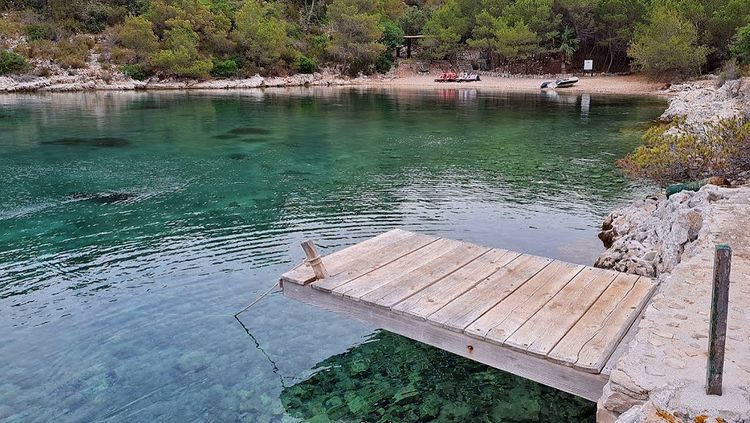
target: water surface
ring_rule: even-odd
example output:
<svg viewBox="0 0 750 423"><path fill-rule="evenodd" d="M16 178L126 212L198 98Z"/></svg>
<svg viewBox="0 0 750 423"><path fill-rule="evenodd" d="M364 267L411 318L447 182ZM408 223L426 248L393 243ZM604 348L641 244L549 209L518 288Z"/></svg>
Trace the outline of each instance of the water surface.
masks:
<svg viewBox="0 0 750 423"><path fill-rule="evenodd" d="M594 404L438 350L272 294L235 321L231 316L272 284L279 274L304 258L298 242L312 237L325 253L396 227L590 265L602 249L595 235L604 214L646 190L621 177L613 162L634 148L645 125L664 109L660 100L619 97L513 94L472 90L376 91L341 89L296 89L223 93L106 93L0 96L0 329L3 376L0 380L0 422L145 421L577 421L593 419Z"/></svg>

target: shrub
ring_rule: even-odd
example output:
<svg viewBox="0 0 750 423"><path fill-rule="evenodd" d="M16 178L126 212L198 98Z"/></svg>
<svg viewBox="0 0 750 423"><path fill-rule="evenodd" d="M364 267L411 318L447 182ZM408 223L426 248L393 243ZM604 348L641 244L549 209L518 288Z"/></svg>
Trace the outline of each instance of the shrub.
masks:
<svg viewBox="0 0 750 423"><path fill-rule="evenodd" d="M53 41L47 40L36 40L28 43L28 57L39 59L47 59L52 60L54 57L57 49L56 45Z"/></svg>
<svg viewBox="0 0 750 423"><path fill-rule="evenodd" d="M391 68L393 64L393 59L389 51L387 51L379 57L375 64L375 68L378 73L384 74L388 72Z"/></svg>
<svg viewBox="0 0 750 423"><path fill-rule="evenodd" d="M151 73L149 72L144 64L125 64L120 67L121 72L130 78L141 81L145 80L151 76Z"/></svg>
<svg viewBox="0 0 750 423"><path fill-rule="evenodd" d="M234 59L225 59L227 60L213 59L213 68L211 71L211 75L215 77L222 77L227 78L232 77L237 75L239 71L239 67Z"/></svg>
<svg viewBox="0 0 750 423"><path fill-rule="evenodd" d="M643 138L644 144L618 163L631 176L652 178L663 183L689 181L712 176L720 176L731 177L750 169L750 124L738 118L725 119L698 127L689 125L682 117L670 123L657 126L647 131Z"/></svg>
<svg viewBox="0 0 750 423"><path fill-rule="evenodd" d="M59 41L56 45L56 50L54 53L54 61L63 68L74 68L79 69L85 67L87 58L94 43L91 38L84 36L80 36L70 40L65 40Z"/></svg>
<svg viewBox="0 0 750 423"><path fill-rule="evenodd" d="M25 27L25 34L28 41L45 40L54 40L56 36L54 28L49 24L43 23L45 24L31 24Z"/></svg>
<svg viewBox="0 0 750 423"><path fill-rule="evenodd" d="M314 59L312 59L304 55L299 55L295 61L295 67L299 73L308 74L314 73L318 69L317 64Z"/></svg>
<svg viewBox="0 0 750 423"><path fill-rule="evenodd" d="M154 54L151 59L152 65L164 74L170 76L200 78L208 78L213 67L212 61L207 60L200 60L196 59L192 51L185 47L181 47L171 50L162 50Z"/></svg>
<svg viewBox="0 0 750 423"><path fill-rule="evenodd" d="M725 62L719 75L716 82L716 87L720 88L728 81L737 80L740 76L740 70L736 61L733 57Z"/></svg>
<svg viewBox="0 0 750 423"><path fill-rule="evenodd" d="M29 64L23 56L7 50L0 50L0 75L21 73L29 69Z"/></svg>

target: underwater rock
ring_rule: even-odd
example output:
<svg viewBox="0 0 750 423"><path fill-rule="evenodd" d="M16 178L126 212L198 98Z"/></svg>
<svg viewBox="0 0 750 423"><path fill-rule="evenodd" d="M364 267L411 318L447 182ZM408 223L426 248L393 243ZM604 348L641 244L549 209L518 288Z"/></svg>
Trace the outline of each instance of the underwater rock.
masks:
<svg viewBox="0 0 750 423"><path fill-rule="evenodd" d="M246 160L250 158L250 155L243 153L232 153L227 156L229 159L238 161L242 161Z"/></svg>
<svg viewBox="0 0 750 423"><path fill-rule="evenodd" d="M124 138L112 137L82 138L80 137L67 137L43 142L43 144L48 145L82 146L97 147L123 147L129 145L130 141Z"/></svg>
<svg viewBox="0 0 750 423"><path fill-rule="evenodd" d="M271 133L271 131L267 129L255 127L242 127L236 128L231 130L226 133L228 134L243 135L266 135Z"/></svg>
<svg viewBox="0 0 750 423"><path fill-rule="evenodd" d="M230 139L234 139L239 138L239 135L233 134L221 134L211 137L214 139L225 140Z"/></svg>

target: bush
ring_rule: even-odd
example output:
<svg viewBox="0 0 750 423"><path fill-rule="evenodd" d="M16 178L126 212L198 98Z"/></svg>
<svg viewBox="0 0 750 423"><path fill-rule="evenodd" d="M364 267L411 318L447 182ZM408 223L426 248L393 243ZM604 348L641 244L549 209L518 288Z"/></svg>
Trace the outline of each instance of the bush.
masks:
<svg viewBox="0 0 750 423"><path fill-rule="evenodd" d="M299 55L295 61L295 66L298 72L305 74L310 74L314 73L317 69L317 63L312 59L304 55Z"/></svg>
<svg viewBox="0 0 750 423"><path fill-rule="evenodd" d="M215 77L222 77L226 78L233 77L237 75L239 71L239 67L234 59L225 59L227 60L213 59L213 68L211 71L211 75Z"/></svg>
<svg viewBox="0 0 750 423"><path fill-rule="evenodd" d="M193 53L188 49L184 47L171 50L162 50L153 55L151 59L152 65L164 74L168 76L199 78L205 78L209 77L214 64L208 60L196 60Z"/></svg>
<svg viewBox="0 0 750 423"><path fill-rule="evenodd" d="M29 64L23 56L7 50L0 50L0 75L13 74L21 73L29 69Z"/></svg>
<svg viewBox="0 0 750 423"><path fill-rule="evenodd" d="M70 40L65 40L59 41L56 45L56 50L54 53L54 61L63 68L74 68L78 69L86 67L86 61L91 49L94 45L94 41L90 38L85 36L80 36Z"/></svg>
<svg viewBox="0 0 750 423"><path fill-rule="evenodd" d="M733 58L726 61L717 79L716 83L716 87L720 88L728 81L737 80L740 76L740 70L736 61L737 60Z"/></svg>
<svg viewBox="0 0 750 423"><path fill-rule="evenodd" d="M388 72L391 68L393 64L393 59L389 51L387 51L379 57L375 64L375 68L378 73L384 74Z"/></svg>
<svg viewBox="0 0 750 423"><path fill-rule="evenodd" d="M735 117L696 127L688 125L684 119L676 119L671 123L654 127L647 131L643 138L644 144L618 163L629 175L639 177L648 177L664 183L691 181L712 176L720 176L731 177L750 169L750 123L746 123Z"/></svg>
<svg viewBox="0 0 750 423"><path fill-rule="evenodd" d="M54 28L50 24L32 24L25 27L25 34L28 41L45 40L53 40L57 37Z"/></svg>
<svg viewBox="0 0 750 423"><path fill-rule="evenodd" d="M130 78L141 81L148 79L152 75L147 69L145 65L141 64L125 64L120 67L121 72Z"/></svg>

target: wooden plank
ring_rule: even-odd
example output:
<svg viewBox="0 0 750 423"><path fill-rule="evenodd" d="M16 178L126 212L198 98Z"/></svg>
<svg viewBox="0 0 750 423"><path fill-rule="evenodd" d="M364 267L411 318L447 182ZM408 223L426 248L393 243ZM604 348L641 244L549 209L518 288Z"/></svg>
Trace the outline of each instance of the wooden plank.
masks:
<svg viewBox="0 0 750 423"><path fill-rule="evenodd" d="M360 300L369 302L377 306L388 308L454 272L491 249L467 243L460 243L458 246L424 265L402 275L362 296Z"/></svg>
<svg viewBox="0 0 750 423"><path fill-rule="evenodd" d="M582 271L503 343L507 346L545 357L568 331L585 313L616 277L616 272L587 267Z"/></svg>
<svg viewBox="0 0 750 423"><path fill-rule="evenodd" d="M363 254L368 251L374 251L393 243L413 235L413 233L399 229L395 229L387 232L335 252L322 258L324 267L329 270L329 275L335 275L348 267L351 260L357 259ZM315 275L311 267L306 262L287 272L281 276L281 280L301 284L305 284L315 280Z"/></svg>
<svg viewBox="0 0 750 423"><path fill-rule="evenodd" d="M574 368L562 365L468 337L464 334L451 331L412 317L396 314L384 309L375 307L367 303L352 301L344 297L332 295L315 289L310 285L304 286L281 282L286 297L329 310L341 313L376 327L381 328L487 365L581 397L593 401L598 400L607 381L605 376L582 372Z"/></svg>
<svg viewBox="0 0 750 423"><path fill-rule="evenodd" d="M452 274L399 303L394 305L391 309L396 312L413 316L424 320L430 315L461 295L520 255L520 253L499 249L493 249Z"/></svg>
<svg viewBox="0 0 750 423"><path fill-rule="evenodd" d="M414 251L439 240L439 238L427 235L411 233L409 236L400 240L373 251L363 251L360 256L351 260L341 267L346 266L346 267L333 276L313 283L314 288L326 291L330 291L352 280L390 263Z"/></svg>
<svg viewBox="0 0 750 423"><path fill-rule="evenodd" d="M489 341L501 345L503 341L533 315L563 287L579 273L583 270L584 266L567 263L555 260L534 276L513 293L504 299L489 311L467 327L466 333L471 336L485 339L490 331L493 331L493 335Z"/></svg>
<svg viewBox="0 0 750 423"><path fill-rule="evenodd" d="M601 295L557 344L548 355L550 359L572 365L578 361L580 351L605 325L611 314L616 311L621 302L625 299L635 286L639 276L631 274L622 274L617 276Z"/></svg>
<svg viewBox="0 0 750 423"><path fill-rule="evenodd" d="M518 257L442 308L431 315L426 319L430 322L452 330L462 331L487 311L513 292L553 260L549 259L523 254Z"/></svg>
<svg viewBox="0 0 750 423"><path fill-rule="evenodd" d="M364 295L379 287L383 286L391 281L424 265L459 246L461 242L448 239L440 239L432 243L401 257L398 259L373 271L363 275L333 289L332 293L349 297L358 300Z"/></svg>
<svg viewBox="0 0 750 423"><path fill-rule="evenodd" d="M574 363L576 368L594 373L600 373L626 333L650 297L656 286L651 279L634 275L620 275L616 279L599 299L548 355L550 359L561 362Z"/></svg>

